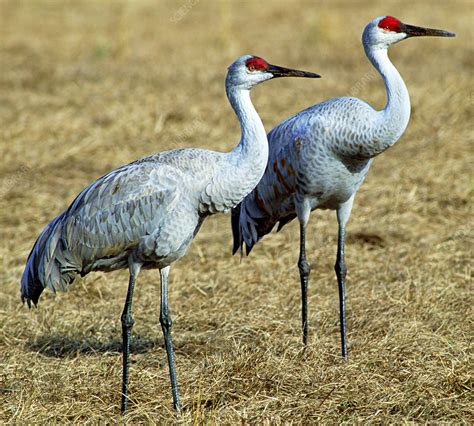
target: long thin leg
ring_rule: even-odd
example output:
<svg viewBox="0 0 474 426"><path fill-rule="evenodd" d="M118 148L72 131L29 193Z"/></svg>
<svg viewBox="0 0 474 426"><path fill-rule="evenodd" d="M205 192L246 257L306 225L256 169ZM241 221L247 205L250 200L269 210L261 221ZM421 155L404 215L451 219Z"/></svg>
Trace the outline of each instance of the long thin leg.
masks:
<svg viewBox="0 0 474 426"><path fill-rule="evenodd" d="M168 361L169 371L172 390L173 404L174 409L178 412L180 411L180 407L179 394L176 375L176 371L174 359L174 352L171 333L172 321L169 313L168 302L168 278L170 267L168 266L160 270L161 280L161 299L160 322L162 327Z"/></svg>
<svg viewBox="0 0 474 426"><path fill-rule="evenodd" d="M341 345L342 357L347 360L347 351L346 328L346 320L345 297L345 281L347 270L345 263L344 254L345 232L344 226L339 226L338 237L338 246L335 270L337 276L339 293L340 328L341 338Z"/></svg>
<svg viewBox="0 0 474 426"><path fill-rule="evenodd" d="M128 395L129 365L130 345L132 328L134 323L131 312L134 287L136 279L140 270L141 265L134 263L130 260L129 265L130 274L129 283L125 304L121 318L122 326L122 333L123 343L122 347L123 357L122 397L121 410L122 414L126 414L129 400Z"/></svg>
<svg viewBox="0 0 474 426"><path fill-rule="evenodd" d="M302 307L302 320L303 340L303 344L306 345L307 343L308 328L307 315L307 300L308 278L311 270L310 265L306 259L305 240L305 231L306 225L300 221L300 251L298 263L298 266L300 274L301 287Z"/></svg>
<svg viewBox="0 0 474 426"><path fill-rule="evenodd" d="M354 195L337 210L337 216L339 228L338 229L338 244L335 268L338 283L339 297L340 328L341 338L341 349L342 357L347 360L348 358L347 349L346 326L346 316L345 293L345 282L347 271L344 254L345 242L345 226L350 216L354 198Z"/></svg>

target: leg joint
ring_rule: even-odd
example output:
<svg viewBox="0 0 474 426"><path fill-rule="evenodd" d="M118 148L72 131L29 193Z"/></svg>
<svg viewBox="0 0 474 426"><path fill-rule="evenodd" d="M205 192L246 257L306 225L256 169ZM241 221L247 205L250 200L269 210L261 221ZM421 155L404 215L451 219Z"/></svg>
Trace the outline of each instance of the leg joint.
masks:
<svg viewBox="0 0 474 426"><path fill-rule="evenodd" d="M127 328L132 328L134 324L134 321L132 317L131 313L123 313L121 317L121 321L123 326Z"/></svg>
<svg viewBox="0 0 474 426"><path fill-rule="evenodd" d="M171 329L172 325L172 320L169 314L170 313L165 313L161 312L160 315L160 324L161 324L163 328L170 329Z"/></svg>
<svg viewBox="0 0 474 426"><path fill-rule="evenodd" d="M298 262L298 267L301 275L306 276L306 277L309 276L311 269L311 267L309 263L306 259L307 258L300 258Z"/></svg>
<svg viewBox="0 0 474 426"><path fill-rule="evenodd" d="M345 278L347 273L347 268L344 260L342 259L337 259L336 263L334 268L337 276L343 278Z"/></svg>

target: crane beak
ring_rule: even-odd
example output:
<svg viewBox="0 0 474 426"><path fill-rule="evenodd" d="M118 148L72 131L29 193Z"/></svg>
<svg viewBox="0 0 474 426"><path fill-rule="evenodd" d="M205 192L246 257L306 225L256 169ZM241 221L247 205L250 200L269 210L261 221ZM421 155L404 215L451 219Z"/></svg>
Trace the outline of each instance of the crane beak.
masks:
<svg viewBox="0 0 474 426"><path fill-rule="evenodd" d="M415 26L407 24L402 24L401 31L407 34L407 38L411 37L424 36L429 36L450 37L454 37L457 35L454 33L443 30L427 28Z"/></svg>
<svg viewBox="0 0 474 426"><path fill-rule="evenodd" d="M322 77L318 74L310 72L292 69L269 64L268 68L264 71L272 74L273 78L286 77L297 77L314 78L318 78Z"/></svg>

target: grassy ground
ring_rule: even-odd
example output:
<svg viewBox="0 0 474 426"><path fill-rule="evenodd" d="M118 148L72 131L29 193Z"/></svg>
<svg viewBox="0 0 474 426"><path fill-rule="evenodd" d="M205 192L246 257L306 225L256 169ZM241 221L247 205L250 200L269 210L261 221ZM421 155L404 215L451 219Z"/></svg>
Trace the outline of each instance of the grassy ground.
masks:
<svg viewBox="0 0 474 426"><path fill-rule="evenodd" d="M297 223L267 238L243 261L230 256L231 238L228 215L208 219L187 255L172 268L170 298L174 324L178 376L184 409L181 417L174 417L158 313L159 288L157 271L143 272L136 290L134 306L135 327L131 374L131 422L266 423L446 421L472 423L472 299L469 264L472 240L472 105L473 17L471 1L387 1L382 8L379 1L256 2L199 1L69 2L1 0L0 5L0 139L2 158L0 169L1 282L0 325L0 422L31 423L119 420L121 361L120 317L127 285L127 272L94 273L76 282L68 294L44 294L37 309L29 311L19 302L19 282L27 254L41 229L88 183L110 169L153 152L177 147L196 146L229 151L239 139L239 126L225 98L223 82L227 65L243 53L258 54L277 64L313 70L324 76L318 81L285 80L267 83L254 91L253 98L267 129L300 109L330 97L351 94L382 108L385 98L382 82L365 58L359 39L364 25L375 16L390 13L410 23L457 31L457 39L413 39L392 47L391 56L410 88L413 118L398 144L378 158L358 195L348 229L348 318L350 361L344 364L339 357L337 288L333 271L336 243L336 226L334 212L313 213L307 247L313 267L310 284L310 343L305 353L300 342Z"/></svg>

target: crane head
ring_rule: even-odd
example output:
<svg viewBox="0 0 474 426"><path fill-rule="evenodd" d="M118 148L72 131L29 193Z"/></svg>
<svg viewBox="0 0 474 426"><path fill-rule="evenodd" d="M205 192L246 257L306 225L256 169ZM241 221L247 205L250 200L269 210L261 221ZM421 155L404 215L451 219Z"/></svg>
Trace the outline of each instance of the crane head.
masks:
<svg viewBox="0 0 474 426"><path fill-rule="evenodd" d="M237 59L233 64L229 66L226 82L226 86L235 86L249 90L258 84L271 79L281 77L295 77L320 78L320 75L310 72L297 70L278 66L270 64L262 58L255 56L246 55Z"/></svg>
<svg viewBox="0 0 474 426"><path fill-rule="evenodd" d="M426 36L455 37L454 33L443 30L422 27L406 24L394 17L390 16L383 16L374 19L366 27L363 34L363 42L365 47L373 47L388 48L390 45L411 37Z"/></svg>

